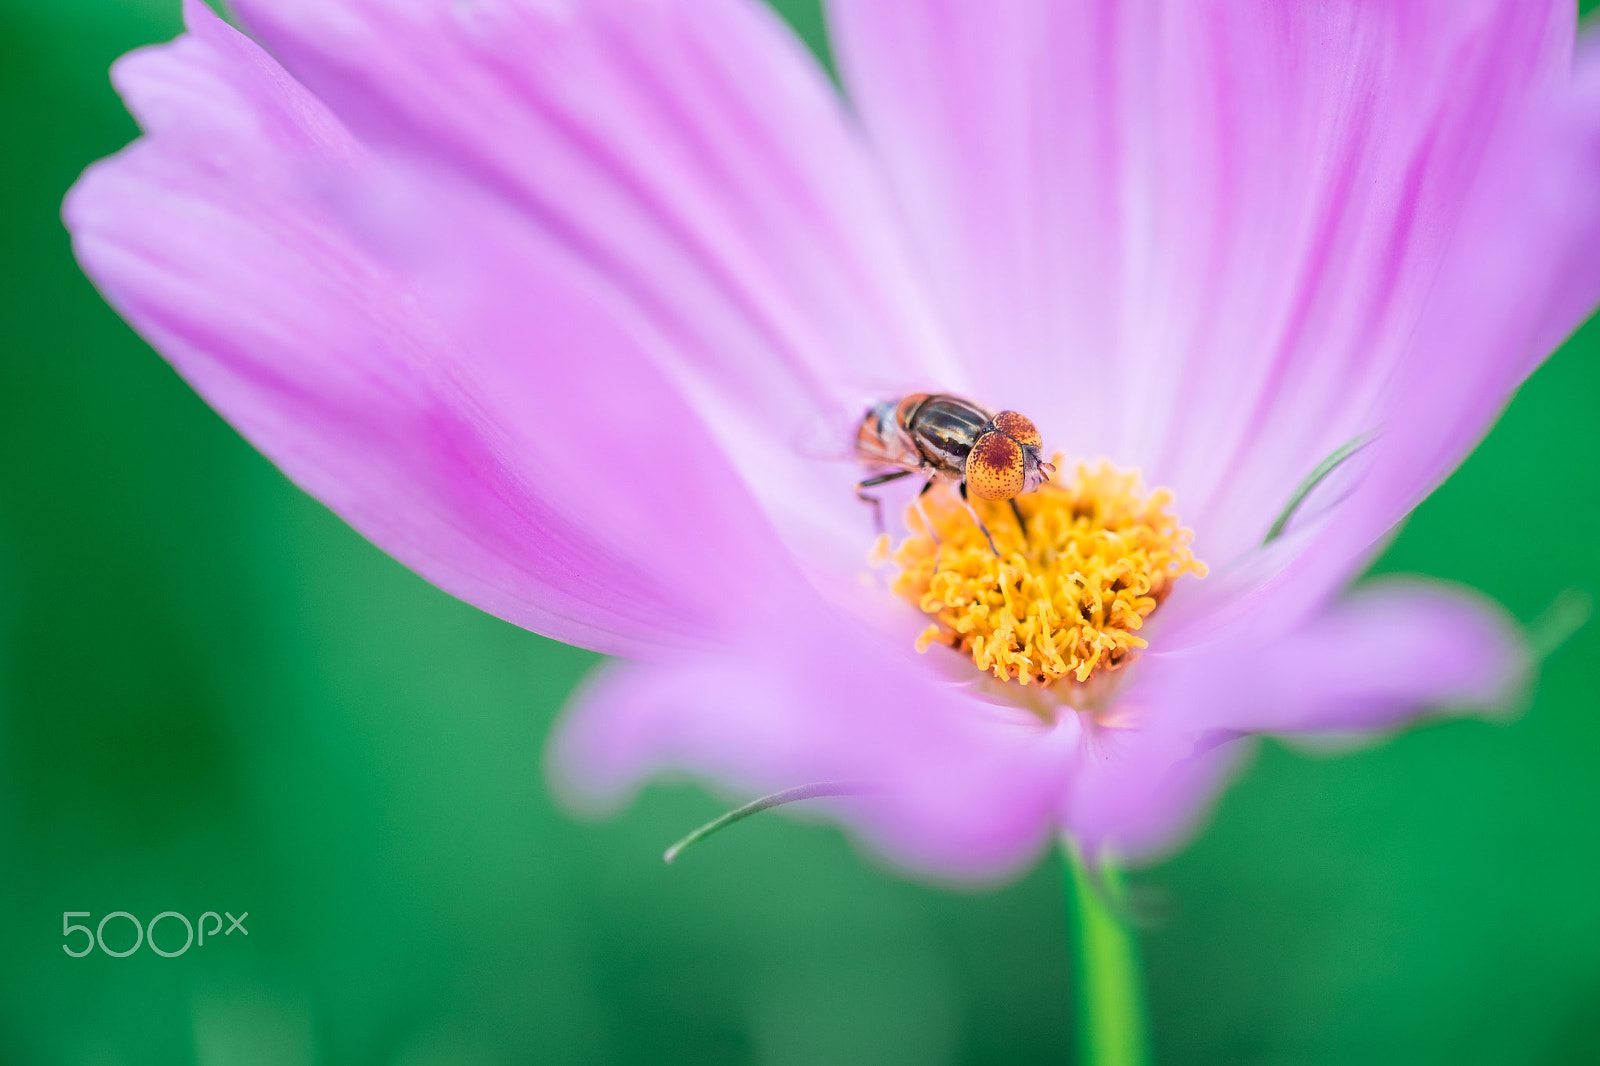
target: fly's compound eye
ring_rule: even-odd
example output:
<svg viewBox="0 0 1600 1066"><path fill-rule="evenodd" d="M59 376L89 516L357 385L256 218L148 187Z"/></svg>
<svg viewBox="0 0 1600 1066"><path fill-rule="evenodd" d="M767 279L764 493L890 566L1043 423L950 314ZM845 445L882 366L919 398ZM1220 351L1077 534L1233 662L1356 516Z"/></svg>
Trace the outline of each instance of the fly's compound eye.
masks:
<svg viewBox="0 0 1600 1066"><path fill-rule="evenodd" d="M1042 446L1042 438L1035 424L1025 416L1015 411L1003 411L994 416L990 424L992 428L1004 434L1025 447L1038 448Z"/></svg>
<svg viewBox="0 0 1600 1066"><path fill-rule="evenodd" d="M1001 500L1010 499L1020 494L1024 489L1026 468L1023 450L1019 443L1004 432L992 431L980 436L968 456L965 469L966 484L970 493L987 500Z"/></svg>

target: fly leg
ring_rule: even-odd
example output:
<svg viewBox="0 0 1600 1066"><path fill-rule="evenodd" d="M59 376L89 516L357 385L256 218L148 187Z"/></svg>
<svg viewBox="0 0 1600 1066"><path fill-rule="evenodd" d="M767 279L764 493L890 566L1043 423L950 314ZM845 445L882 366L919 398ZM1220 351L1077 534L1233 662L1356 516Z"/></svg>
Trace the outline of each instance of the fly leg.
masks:
<svg viewBox="0 0 1600 1066"><path fill-rule="evenodd" d="M923 487L919 492L915 500L914 505L922 521L925 530L936 546L943 544L924 508L923 498L931 489L935 482L934 477L930 472Z"/></svg>
<svg viewBox="0 0 1600 1066"><path fill-rule="evenodd" d="M1008 501L1018 524L1024 544L1028 543L1028 536L1024 518L1016 501L1015 496Z"/></svg>
<svg viewBox="0 0 1600 1066"><path fill-rule="evenodd" d="M1001 554L998 549L988 528L971 504L968 495L966 482L962 481L960 488L960 498L979 529L983 532L993 553L997 558L1001 558Z"/></svg>
<svg viewBox="0 0 1600 1066"><path fill-rule="evenodd" d="M864 489L895 481L913 474L915 470L899 470L867 478L856 485L856 494L858 499L874 507L874 523L876 535L882 536L885 532L881 501L878 497L867 494Z"/></svg>

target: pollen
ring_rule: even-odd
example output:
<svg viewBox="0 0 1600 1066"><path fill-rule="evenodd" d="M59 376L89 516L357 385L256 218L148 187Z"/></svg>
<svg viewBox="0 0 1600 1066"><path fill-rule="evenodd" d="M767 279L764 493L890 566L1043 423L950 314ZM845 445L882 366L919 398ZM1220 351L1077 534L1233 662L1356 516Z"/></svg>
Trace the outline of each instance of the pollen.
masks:
<svg viewBox="0 0 1600 1066"><path fill-rule="evenodd" d="M1172 496L1167 490L1144 491L1138 474L1104 464L1080 464L1070 479L1053 480L1014 501L1026 527L1025 537L1009 502L973 499L973 506L993 535L999 558L957 495L942 485L922 498L933 537L914 506L907 515L912 533L890 556L900 569L892 588L933 619L916 643L920 652L941 643L968 655L980 670L1022 685L1079 685L1127 666L1147 643L1137 634L1185 573L1203 577L1207 569L1189 550L1192 534L1171 512Z"/></svg>

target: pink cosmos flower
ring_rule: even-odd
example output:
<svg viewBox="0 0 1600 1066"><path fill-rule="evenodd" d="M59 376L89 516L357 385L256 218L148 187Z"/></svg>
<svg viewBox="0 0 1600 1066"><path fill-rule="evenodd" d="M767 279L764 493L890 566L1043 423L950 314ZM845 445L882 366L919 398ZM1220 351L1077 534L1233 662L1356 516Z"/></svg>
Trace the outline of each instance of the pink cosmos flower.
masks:
<svg viewBox="0 0 1600 1066"><path fill-rule="evenodd" d="M1462 590L1385 581L1345 592L1400 519L1470 451L1521 380L1590 310L1600 281L1600 55L1575 45L1572 4L1523 0L1127 0L833 0L828 9L849 103L777 18L754 0L237 0L253 42L188 0L186 36L121 60L114 78L147 135L84 176L65 206L80 261L108 298L207 400L298 483L375 542L442 588L522 627L617 656L575 699L551 749L557 776L574 795L613 800L655 772L684 771L746 795L841 778L873 786L830 809L877 851L911 868L964 878L1012 871L1060 832L1093 851L1144 854L1177 842L1256 734L1382 731L1423 710L1497 707L1527 670L1516 628L1494 608ZM873 568L871 513L853 497L860 470L803 444L810 432L881 397L940 390L1027 414L1068 461L1104 459L1164 488L1210 574L1170 580L1121 631L1144 642L1099 687L998 680L972 648L915 650L930 617L890 587L895 566ZM1327 458L1359 445L1328 478L1309 478Z"/></svg>

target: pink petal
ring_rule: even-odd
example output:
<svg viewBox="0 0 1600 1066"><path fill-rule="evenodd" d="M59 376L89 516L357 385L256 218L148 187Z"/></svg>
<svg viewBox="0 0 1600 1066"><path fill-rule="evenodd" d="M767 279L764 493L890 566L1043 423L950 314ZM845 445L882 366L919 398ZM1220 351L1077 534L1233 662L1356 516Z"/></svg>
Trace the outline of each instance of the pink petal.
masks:
<svg viewBox="0 0 1600 1066"><path fill-rule="evenodd" d="M1372 552L1387 530L1439 484L1483 437L1523 378L1591 311L1600 295L1600 92L1600 38L1591 33L1579 49L1571 78L1541 101L1477 184L1416 330L1407 359L1396 369L1392 405L1367 470L1294 568L1286 587L1296 594L1279 597L1274 610L1290 614L1349 578L1351 563Z"/></svg>
<svg viewBox="0 0 1600 1066"><path fill-rule="evenodd" d="M966 5L935 0L833 0L846 81L890 170L962 349L989 394L1032 413L1050 439L1079 454L1106 454L1173 488L1203 558L1219 565L1256 546L1296 485L1322 458L1381 419L1377 406L1410 348L1425 303L1447 259L1501 251L1455 234L1485 159L1508 152L1524 113L1565 78L1573 20L1570 5L1501 0L1400 3L1156 2L1062 4L1041 0ZM1524 238L1534 261L1566 247L1536 235ZM1544 298L1547 276L1518 288L1519 298ZM1461 370L1483 373L1480 343Z"/></svg>
<svg viewBox="0 0 1600 1066"><path fill-rule="evenodd" d="M1239 771L1254 753L1255 739L1221 731L1203 734L1161 729L1091 728L1085 738L1072 783L1063 800L1061 818L1067 834L1089 855L1117 860L1148 861L1177 849L1201 828L1229 778Z"/></svg>
<svg viewBox="0 0 1600 1066"><path fill-rule="evenodd" d="M872 537L867 513L850 493L856 473L842 431L827 442L833 464L802 445L824 425L859 413L865 399L926 384L964 385L916 281L872 164L822 72L771 12L748 0L610 0L542 5L493 0L464 4L443 0L243 0L239 13L285 64L366 139L417 172L435 171L501 200L552 260L563 260L659 337L654 357L716 430L724 448L792 545L833 567L856 567Z"/></svg>
<svg viewBox="0 0 1600 1066"><path fill-rule="evenodd" d="M444 334L395 267L369 255L336 208L335 193L357 199L384 186L378 168L333 116L258 49L196 2L188 4L189 35L170 46L140 52L117 65L116 78L150 136L87 174L68 199L66 215L81 262L112 302L215 407L299 483L391 553L443 588L516 623L569 642L634 655L704 637L737 602L725 590L727 573L761 571L783 581L783 556L694 417L640 355L637 341L559 276L521 295L526 310L540 318L546 346L583 357L509 364ZM671 455L673 477L662 477L651 456ZM706 524L725 527L727 542L708 542Z"/></svg>
<svg viewBox="0 0 1600 1066"><path fill-rule="evenodd" d="M1116 714L1122 728L1091 730L1063 819L1091 849L1146 856L1176 846L1198 823L1211 797L1248 749L1242 741L1251 734L1360 734L1393 728L1423 713L1497 712L1509 709L1526 682L1530 665L1515 624L1499 608L1477 594L1453 586L1393 579L1365 584L1298 630L1273 640L1225 639L1171 653L1146 655Z"/></svg>
<svg viewBox="0 0 1600 1066"><path fill-rule="evenodd" d="M1494 711L1507 709L1525 684L1531 664L1517 626L1496 603L1463 588L1414 580L1390 579L1365 583L1293 634L1255 649L1236 649L1248 661L1249 683L1230 692L1212 687L1213 726L1270 733L1355 732L1389 728L1421 711ZM1207 668L1219 680L1230 673L1213 662ZM1229 654L1218 648L1207 657Z"/></svg>
<svg viewBox="0 0 1600 1066"><path fill-rule="evenodd" d="M825 809L859 833L874 850L913 870L964 880L990 878L1016 871L1049 843L1078 738L1077 719L1069 717L1053 730L1025 711L978 702L967 690L939 682L930 663L903 643L840 618L830 607L816 601L787 603L788 615L756 628L743 643L714 656L687 657L671 665L616 664L582 690L551 742L550 765L560 791L579 805L613 804L646 777L678 770L726 784L742 799L816 781L859 781L875 787L870 795L830 801Z"/></svg>

